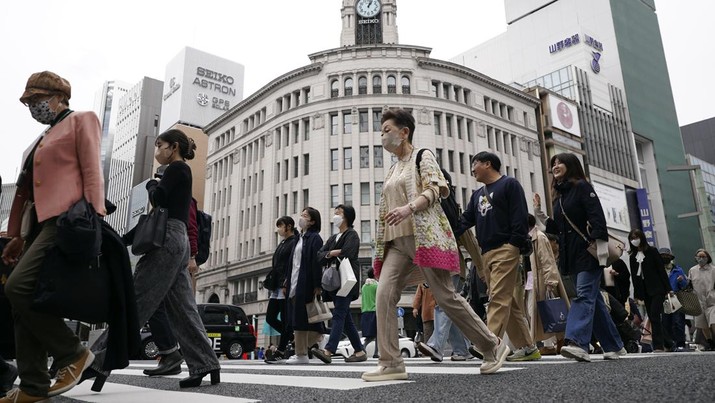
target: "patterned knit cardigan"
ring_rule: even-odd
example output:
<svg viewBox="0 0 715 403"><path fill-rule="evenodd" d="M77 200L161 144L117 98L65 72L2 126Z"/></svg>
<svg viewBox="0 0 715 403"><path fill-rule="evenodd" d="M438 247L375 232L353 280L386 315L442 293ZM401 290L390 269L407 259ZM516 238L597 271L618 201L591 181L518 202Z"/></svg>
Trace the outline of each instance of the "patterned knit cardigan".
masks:
<svg viewBox="0 0 715 403"><path fill-rule="evenodd" d="M448 220L437 198L427 209L415 212L413 222L413 230L416 248L414 261L415 265L426 268L444 269L453 272L459 272L460 269L456 241ZM437 185L440 191L448 195L449 187L431 151L423 153L420 165L420 178L417 177L416 160L417 152L412 152L411 162L406 169L410 169L410 173L414 180L407 182L407 200L415 200L425 187ZM385 217L388 212L388 207L383 193L380 201L378 227L376 242L375 256L373 265L376 277L378 277L382 268L385 250L384 234L385 230ZM397 163L390 168L384 182L388 182L396 167ZM390 206L394 208L398 206Z"/></svg>

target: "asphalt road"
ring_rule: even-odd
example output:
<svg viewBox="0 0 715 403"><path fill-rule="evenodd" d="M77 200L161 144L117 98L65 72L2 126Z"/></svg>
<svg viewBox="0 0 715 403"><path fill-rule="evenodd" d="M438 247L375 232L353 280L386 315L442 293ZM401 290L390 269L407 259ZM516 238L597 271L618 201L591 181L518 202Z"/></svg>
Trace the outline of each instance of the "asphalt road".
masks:
<svg viewBox="0 0 715 403"><path fill-rule="evenodd" d="M616 361L603 361L601 355L592 355L592 363L579 363L550 355L537 362L508 363L496 374L488 376L479 375L479 361L433 363L425 358L406 359L409 381L366 383L360 380L361 373L376 366L376 360L358 364L347 364L336 358L331 366L316 362L302 366L268 365L258 361L222 361L222 383L213 387L206 381L202 387L183 390L178 389L178 380L189 373L165 378L147 378L140 371L156 364L149 361L133 361L128 369L113 372L102 393L89 392L89 384L80 385L65 395L53 398L53 402L189 402L259 401L274 402L367 402L480 402L549 402L553 401L604 402L642 401L647 402L715 402L715 352L689 352L685 353L633 354Z"/></svg>

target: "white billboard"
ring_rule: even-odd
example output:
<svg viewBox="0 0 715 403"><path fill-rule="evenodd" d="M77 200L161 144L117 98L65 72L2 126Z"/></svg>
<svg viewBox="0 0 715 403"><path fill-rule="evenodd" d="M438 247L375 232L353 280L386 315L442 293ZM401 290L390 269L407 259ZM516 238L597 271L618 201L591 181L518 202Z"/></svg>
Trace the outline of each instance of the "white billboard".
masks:
<svg viewBox="0 0 715 403"><path fill-rule="evenodd" d="M177 123L182 123L198 127L202 127L220 116L243 99L244 75L244 66L239 64L186 46L174 59L167 64L166 73L164 81L162 109L160 127L161 133Z"/></svg>
<svg viewBox="0 0 715 403"><path fill-rule="evenodd" d="M549 118L552 127L560 129L561 131L569 133L576 136L581 137L580 124L577 107L575 103L559 97L552 94L547 95L547 105L549 112Z"/></svg>
<svg viewBox="0 0 715 403"><path fill-rule="evenodd" d="M625 192L623 188L615 188L595 181L591 183L601 203L605 215L607 227L619 230L628 233L631 229L630 221L629 219L627 202Z"/></svg>

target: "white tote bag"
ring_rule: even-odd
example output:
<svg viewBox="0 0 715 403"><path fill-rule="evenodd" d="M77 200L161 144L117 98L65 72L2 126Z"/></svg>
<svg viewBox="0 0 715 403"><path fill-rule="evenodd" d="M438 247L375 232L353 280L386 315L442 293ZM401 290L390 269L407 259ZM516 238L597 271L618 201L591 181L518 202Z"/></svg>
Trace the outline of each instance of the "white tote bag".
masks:
<svg viewBox="0 0 715 403"><path fill-rule="evenodd" d="M670 314L674 313L682 307L682 305L679 300L675 297L671 297L670 293L666 294L666 298L663 303L664 313L666 314Z"/></svg>
<svg viewBox="0 0 715 403"><path fill-rule="evenodd" d="M357 282L353 269L348 258L344 258L341 262L339 267L341 286L337 293L337 296L346 297L350 292Z"/></svg>

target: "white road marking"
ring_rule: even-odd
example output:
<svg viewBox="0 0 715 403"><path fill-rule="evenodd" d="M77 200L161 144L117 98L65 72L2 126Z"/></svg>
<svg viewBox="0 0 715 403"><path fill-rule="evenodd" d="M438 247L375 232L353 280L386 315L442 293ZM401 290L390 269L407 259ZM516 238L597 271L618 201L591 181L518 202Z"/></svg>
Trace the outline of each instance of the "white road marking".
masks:
<svg viewBox="0 0 715 403"><path fill-rule="evenodd" d="M100 393L93 392L90 390L92 382L84 382L63 395L71 398L89 402L106 403L124 403L128 402L137 403L165 403L185 402L200 403L205 402L209 403L236 402L259 402L261 400L247 399L210 394L206 394L191 392L182 392L162 390L107 382Z"/></svg>

